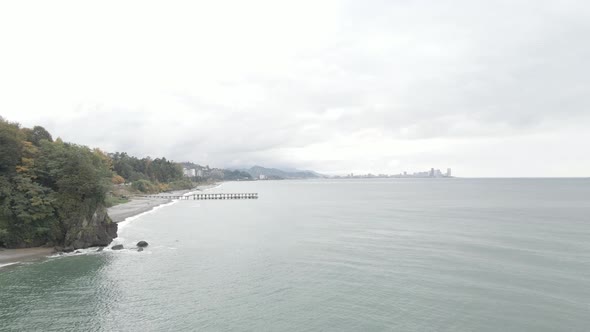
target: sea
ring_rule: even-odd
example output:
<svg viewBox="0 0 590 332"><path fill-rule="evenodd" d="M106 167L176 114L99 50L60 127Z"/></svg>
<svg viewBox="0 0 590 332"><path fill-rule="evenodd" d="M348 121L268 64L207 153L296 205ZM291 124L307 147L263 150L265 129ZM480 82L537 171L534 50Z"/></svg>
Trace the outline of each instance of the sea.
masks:
<svg viewBox="0 0 590 332"><path fill-rule="evenodd" d="M120 251L88 249L83 252L0 267L0 331L590 331L590 179L446 179L370 179L228 182L208 191L222 193L258 192L258 200L178 200L122 222L115 244L123 244L126 249ZM134 245L144 239L150 245L140 253Z"/></svg>

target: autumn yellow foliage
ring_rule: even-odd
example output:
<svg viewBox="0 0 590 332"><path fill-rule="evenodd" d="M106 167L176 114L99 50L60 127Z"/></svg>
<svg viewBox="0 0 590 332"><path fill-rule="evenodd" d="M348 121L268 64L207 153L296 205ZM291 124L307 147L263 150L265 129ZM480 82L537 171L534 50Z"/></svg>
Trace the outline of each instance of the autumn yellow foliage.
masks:
<svg viewBox="0 0 590 332"><path fill-rule="evenodd" d="M123 184L125 181L125 179L119 175L117 175L115 174L112 178L111 180L113 184Z"/></svg>

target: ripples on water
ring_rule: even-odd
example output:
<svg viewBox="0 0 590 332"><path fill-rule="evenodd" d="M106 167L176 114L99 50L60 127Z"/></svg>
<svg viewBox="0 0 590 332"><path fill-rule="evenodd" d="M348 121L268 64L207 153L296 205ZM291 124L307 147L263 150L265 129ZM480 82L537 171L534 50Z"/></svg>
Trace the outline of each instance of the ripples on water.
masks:
<svg viewBox="0 0 590 332"><path fill-rule="evenodd" d="M151 242L146 252L128 250L55 258L40 262L0 269L0 330L13 331L46 330L114 331L211 330L324 330L343 331L393 330L414 331L586 331L590 322L590 202L590 180L477 180L449 179L443 180L300 181L227 183L215 190L223 192L259 192L261 199L234 201L182 201L139 218L121 229L120 240L128 247L140 240Z"/></svg>

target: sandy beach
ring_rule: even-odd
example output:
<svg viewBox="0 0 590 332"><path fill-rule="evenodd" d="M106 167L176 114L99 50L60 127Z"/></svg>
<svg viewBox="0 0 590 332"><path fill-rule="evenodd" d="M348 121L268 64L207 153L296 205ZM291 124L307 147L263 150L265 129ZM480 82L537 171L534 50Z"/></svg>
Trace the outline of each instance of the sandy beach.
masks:
<svg viewBox="0 0 590 332"><path fill-rule="evenodd" d="M108 208L108 214L114 222L123 222L126 218L146 212L158 206L172 201L172 199L161 198L141 197L132 197L129 202ZM212 185L203 185L193 189L168 192L156 194L160 197L163 196L179 196L191 192L205 190L217 186L216 183Z"/></svg>
<svg viewBox="0 0 590 332"><path fill-rule="evenodd" d="M108 208L108 214L114 222L121 222L128 218L148 211L158 206L172 201L173 199L140 197L132 197L129 202ZM35 260L40 258L49 256L55 252L54 248L40 247L35 248L15 249L6 249L0 248L0 268L4 265L8 265L19 262ZM159 193L158 196L177 196L196 191L209 189L217 185L203 185L193 189L187 190L182 190L165 193Z"/></svg>
<svg viewBox="0 0 590 332"><path fill-rule="evenodd" d="M109 215L114 222L118 223L124 221L126 218L140 214L160 205L171 201L171 199L138 197L134 197L136 198L131 198L129 202L123 204L117 205L107 209ZM168 195L172 195L171 193Z"/></svg>

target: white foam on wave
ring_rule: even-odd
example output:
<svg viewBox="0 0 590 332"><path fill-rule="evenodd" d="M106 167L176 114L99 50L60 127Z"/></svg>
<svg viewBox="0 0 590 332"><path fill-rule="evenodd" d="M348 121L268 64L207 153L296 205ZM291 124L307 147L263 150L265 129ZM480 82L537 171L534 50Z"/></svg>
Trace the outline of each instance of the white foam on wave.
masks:
<svg viewBox="0 0 590 332"><path fill-rule="evenodd" d="M170 202L158 205L147 211L127 218L121 222L118 223L118 232L119 236L113 240L109 246L111 247L114 245L121 244L125 245L125 238L120 236L122 230L128 227L131 223L140 218L148 214L150 214L162 208L175 204L180 200L173 200Z"/></svg>
<svg viewBox="0 0 590 332"><path fill-rule="evenodd" d="M120 230L127 227L130 223L140 218L145 215L150 214L161 208L169 206L174 204L178 202L180 200L173 200L170 202L161 204L152 208L152 209L136 215L128 217L121 222L118 223L118 230Z"/></svg>
<svg viewBox="0 0 590 332"><path fill-rule="evenodd" d="M119 255L151 255L153 251L145 249L143 251L139 251L134 247L130 247L132 248L127 248L119 250L113 250L105 248L105 250L103 251L115 253Z"/></svg>
<svg viewBox="0 0 590 332"><path fill-rule="evenodd" d="M98 254L101 252L97 251L99 247L89 247L91 248L80 249L76 249L75 251L68 253L60 252L52 255L46 257L52 259L50 258L68 257L82 255L94 254Z"/></svg>
<svg viewBox="0 0 590 332"><path fill-rule="evenodd" d="M0 264L0 268L16 264L20 263L18 262L12 262L8 263Z"/></svg>
<svg viewBox="0 0 590 332"><path fill-rule="evenodd" d="M174 199L170 202L161 204L152 208L151 210L145 212L129 217L118 223L118 229L120 230L126 227L133 221L145 215L153 212L161 208L169 206L174 204L181 200L178 199ZM183 196L189 196L200 192L207 191L217 188L221 187L223 184L223 182L212 187L199 190L193 191L183 194Z"/></svg>
<svg viewBox="0 0 590 332"><path fill-rule="evenodd" d="M177 199L174 199L169 202L154 207L148 211L129 217L118 223L118 230L119 232L123 229L128 227L132 222L138 219L159 209L175 204L181 200ZM220 187L223 184L221 183L211 187L196 191L186 193L182 196L189 196L201 192L206 191ZM120 244L125 244L125 238L119 236L113 240L110 246Z"/></svg>

